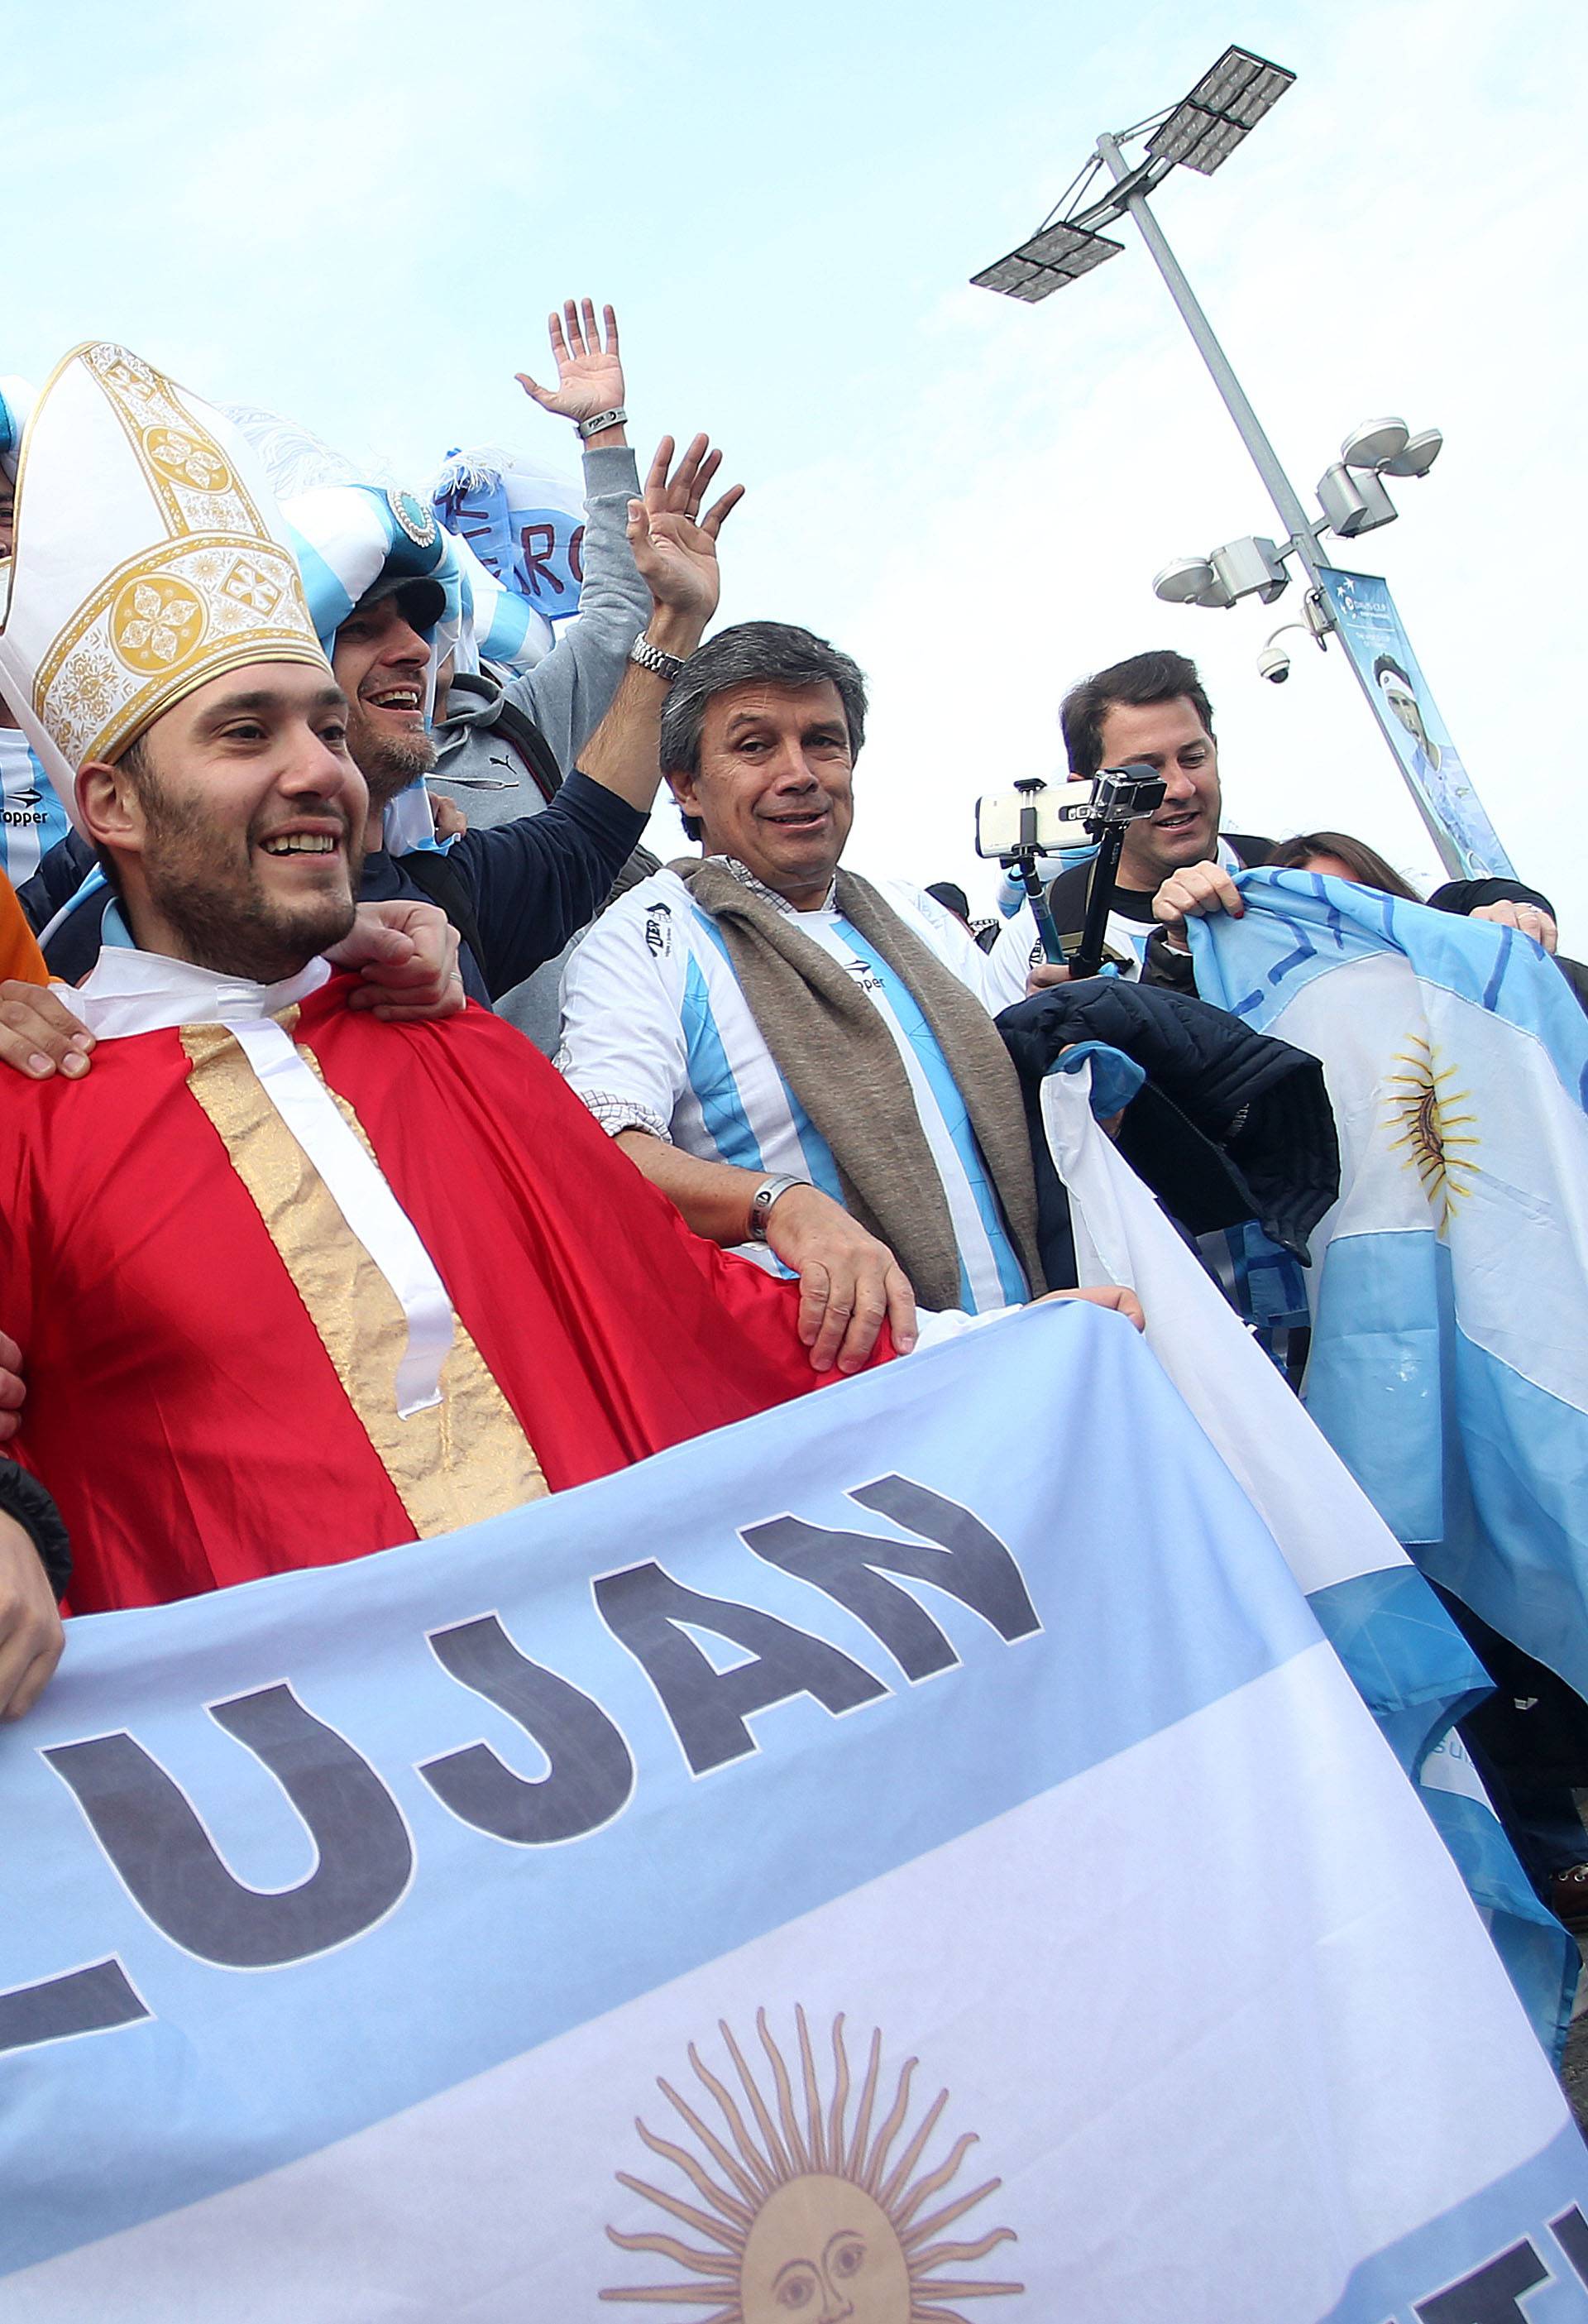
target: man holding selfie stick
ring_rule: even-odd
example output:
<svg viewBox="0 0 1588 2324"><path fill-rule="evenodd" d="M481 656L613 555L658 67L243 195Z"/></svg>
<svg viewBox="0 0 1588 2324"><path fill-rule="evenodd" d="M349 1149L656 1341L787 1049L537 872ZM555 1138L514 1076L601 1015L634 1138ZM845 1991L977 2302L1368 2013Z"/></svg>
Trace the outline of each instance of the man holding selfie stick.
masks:
<svg viewBox="0 0 1588 2324"><path fill-rule="evenodd" d="M1164 802L1151 816L1132 824L1124 837L1107 924L1110 952L1121 974L1195 990L1185 921L1216 911L1243 912L1233 873L1265 865L1276 844L1269 839L1221 828L1222 798L1211 708L1194 661L1171 650L1134 655L1083 681L1067 694L1060 713L1072 777L1089 782L1103 770L1137 761L1160 775L1165 785ZM1512 880L1448 883L1428 899L1436 908L1518 926L1553 949L1554 919L1539 892ZM1049 900L1068 953L1085 916L1092 871L1089 862L1062 872L1050 885ZM1051 982L1047 971L1037 969L1033 981Z"/></svg>

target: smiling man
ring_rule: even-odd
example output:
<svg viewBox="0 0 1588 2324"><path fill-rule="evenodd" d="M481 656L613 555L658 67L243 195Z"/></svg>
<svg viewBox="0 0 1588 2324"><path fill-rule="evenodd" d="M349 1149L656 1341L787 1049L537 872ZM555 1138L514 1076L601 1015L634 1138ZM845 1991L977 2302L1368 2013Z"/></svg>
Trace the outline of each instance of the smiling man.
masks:
<svg viewBox="0 0 1588 2324"><path fill-rule="evenodd" d="M347 755L347 702L329 669L261 664L184 698L112 761L89 761L78 776L78 809L116 888L122 915L142 952L268 985L293 975L307 957L335 946L350 931L367 807L366 793Z"/></svg>
<svg viewBox="0 0 1588 2324"><path fill-rule="evenodd" d="M572 955L564 978L563 1070L597 1119L701 1235L778 1260L801 1278L803 1329L817 1365L853 1369L865 1360L886 1316L902 1345L913 1337L915 1296L929 1307L983 1311L1040 1292L1032 1165L1017 1084L991 1013L1025 997L1025 941L1015 923L991 955L931 896L890 881L885 892L840 866L853 816L853 765L864 735L865 685L854 661L805 630L756 622L721 632L686 663L662 715L661 764L703 859L673 865L614 904Z"/></svg>
<svg viewBox="0 0 1588 2324"><path fill-rule="evenodd" d="M360 895L366 904L440 903L460 934L459 969L470 998L494 1001L556 955L601 904L640 836L658 780L653 738L668 668L697 644L718 600L717 531L740 494L735 487L703 512L702 503L721 460L701 436L675 461L672 438L664 439L639 497L627 500L627 555L652 608L646 643L614 681L602 720L590 732L591 690L565 671L551 682L559 658L577 671L584 645L566 634L537 672L563 715L553 725L561 744L581 752L544 811L464 835L446 854L391 853L381 832L384 809L436 761L436 745L425 716L433 633L445 601L439 579L390 570L346 613L331 643L332 669L348 700L348 746L367 783L372 808ZM53 974L77 983L93 965L104 935L106 896L80 889L89 861L79 835L59 847L23 900L50 928L44 954ZM50 919L71 895L83 898L64 919Z"/></svg>
<svg viewBox="0 0 1588 2324"><path fill-rule="evenodd" d="M1154 768L1167 785L1164 804L1153 816L1128 826L1107 935L1119 972L1193 990L1186 918L1244 909L1231 874L1267 864L1276 842L1221 828L1222 798L1212 710L1193 660L1170 650L1134 656L1082 681L1064 698L1060 716L1072 777L1091 780L1101 768L1140 762ZM1540 892L1509 877L1446 882L1427 899L1433 908L1515 927L1554 947L1554 908ZM1055 919L1067 942L1083 926L1091 867L1088 862L1059 874L1049 890Z"/></svg>
<svg viewBox="0 0 1588 2324"><path fill-rule="evenodd" d="M442 1022L374 1025L321 954L353 925L369 793L348 749L348 705L316 639L297 572L246 446L202 404L119 346L81 347L59 368L32 424L23 539L0 638L0 675L105 866L130 943L107 945L72 1001L98 1040L91 1074L14 1083L0 1111L0 1309L25 1361L30 1387L15 1452L54 1495L73 1540L75 1611L149 1603L452 1530L819 1386L796 1328L800 1292L695 1239L518 1032L475 1007ZM2 1524L0 1562L46 1589ZM630 742L643 740L644 701L629 708Z"/></svg>
<svg viewBox="0 0 1588 2324"><path fill-rule="evenodd" d="M1152 767L1165 782L1165 800L1154 814L1127 826L1106 934L1116 965L1125 976L1138 974L1155 928L1154 902L1165 884L1191 866L1207 865L1225 874L1264 864L1274 843L1253 835L1221 831L1222 800L1211 707L1193 661L1168 649L1134 656L1084 680L1068 694L1060 712L1071 776L1090 782L1102 768L1140 763ZM1087 862L1060 873L1049 888L1051 906L1067 948L1084 925L1092 866Z"/></svg>

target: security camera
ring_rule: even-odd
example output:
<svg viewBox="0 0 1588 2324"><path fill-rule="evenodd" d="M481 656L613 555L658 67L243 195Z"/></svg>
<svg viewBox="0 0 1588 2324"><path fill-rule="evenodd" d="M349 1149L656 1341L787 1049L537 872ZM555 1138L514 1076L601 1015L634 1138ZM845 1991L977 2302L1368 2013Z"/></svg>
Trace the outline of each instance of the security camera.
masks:
<svg viewBox="0 0 1588 2324"><path fill-rule="evenodd" d="M1257 660L1257 669L1260 676L1272 684L1282 685L1290 675L1291 664L1290 656L1283 649L1271 643L1262 650Z"/></svg>

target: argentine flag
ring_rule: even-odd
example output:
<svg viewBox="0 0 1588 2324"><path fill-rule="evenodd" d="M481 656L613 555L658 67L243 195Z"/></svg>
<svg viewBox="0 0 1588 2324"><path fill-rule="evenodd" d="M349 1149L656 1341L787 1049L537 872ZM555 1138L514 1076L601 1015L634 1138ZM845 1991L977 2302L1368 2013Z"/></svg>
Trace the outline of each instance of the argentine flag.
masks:
<svg viewBox="0 0 1588 2324"><path fill-rule="evenodd" d="M546 2324L662 2314L689 2324L1583 2324L1588 2318L1588 2157L1455 1872L1255 1507L1138 1335L1116 1315L1043 1305L465 1532L161 1607L75 1622L57 1681L0 1738L0 2306L7 2324Z"/></svg>
<svg viewBox="0 0 1588 2324"><path fill-rule="evenodd" d="M1342 1194L1312 1241L1313 1346L1304 1389L1307 1406L1420 1568L1584 1695L1588 1691L1588 1021L1562 975L1537 945L1505 927L1447 915L1315 873L1258 872L1239 876L1246 915L1193 921L1191 941L1201 996L1323 1059L1341 1141Z"/></svg>
<svg viewBox="0 0 1588 2324"><path fill-rule="evenodd" d="M1446 1612L1348 1471L1093 1117L1089 1044L1064 1054L1043 1084L1041 1105L1051 1154L1069 1194L1079 1282L1130 1285L1141 1297L1151 1349L1271 1532L1317 1618L1409 1776L1457 1866L1545 2048L1556 2058L1563 2052L1581 1964L1576 1944L1537 1897L1453 1725L1490 1692L1488 1677Z"/></svg>

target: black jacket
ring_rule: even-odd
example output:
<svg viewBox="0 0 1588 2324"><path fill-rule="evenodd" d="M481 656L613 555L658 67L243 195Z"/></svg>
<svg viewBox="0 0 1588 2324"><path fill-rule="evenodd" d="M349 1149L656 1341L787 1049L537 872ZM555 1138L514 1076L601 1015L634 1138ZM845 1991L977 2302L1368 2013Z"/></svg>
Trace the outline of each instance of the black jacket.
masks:
<svg viewBox="0 0 1588 2324"><path fill-rule="evenodd" d="M1040 1109L1041 1083L1064 1047L1091 1039L1119 1048L1144 1069L1148 1082L1124 1111L1118 1135L1119 1151L1191 1236L1256 1218L1271 1239L1306 1263L1308 1237L1338 1194L1340 1153L1319 1060L1191 997L1107 976L1051 989L1003 1012L996 1020L1020 1076L1037 1180L1039 1242L1050 1288L1073 1283L1076 1274L1067 1200L1048 1153Z"/></svg>

